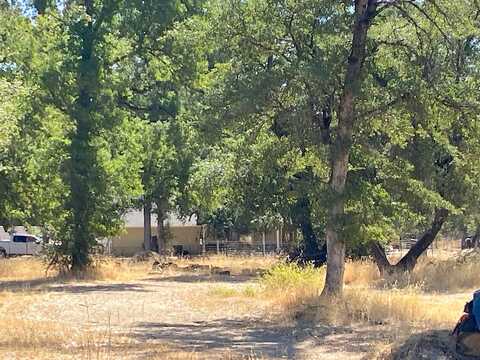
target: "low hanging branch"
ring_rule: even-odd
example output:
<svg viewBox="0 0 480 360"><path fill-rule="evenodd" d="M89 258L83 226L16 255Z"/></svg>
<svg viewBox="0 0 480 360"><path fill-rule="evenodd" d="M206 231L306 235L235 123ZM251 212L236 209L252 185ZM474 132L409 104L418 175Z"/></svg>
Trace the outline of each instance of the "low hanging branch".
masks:
<svg viewBox="0 0 480 360"><path fill-rule="evenodd" d="M446 208L441 208L436 210L434 219L430 228L426 230L420 238L401 260L397 264L393 265L389 262L384 249L380 243L376 241L371 244L371 252L381 274L386 272L390 274L397 272L409 272L413 270L419 258L432 243L441 229L448 216L449 212Z"/></svg>

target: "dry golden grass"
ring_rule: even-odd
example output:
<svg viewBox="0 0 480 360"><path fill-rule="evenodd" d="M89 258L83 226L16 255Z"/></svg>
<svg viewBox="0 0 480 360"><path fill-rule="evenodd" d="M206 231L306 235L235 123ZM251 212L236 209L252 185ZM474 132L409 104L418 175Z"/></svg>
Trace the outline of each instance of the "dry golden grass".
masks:
<svg viewBox="0 0 480 360"><path fill-rule="evenodd" d="M234 274L238 274L250 272L254 272L260 270L265 270L270 268L279 261L279 257L272 255L263 256L259 255L232 256L220 255L210 255L191 258L187 258L176 260L175 263L180 267L186 267L193 264L222 268L230 270Z"/></svg>
<svg viewBox="0 0 480 360"><path fill-rule="evenodd" d="M468 290L480 287L480 278L477 274L477 270L480 263L480 254L464 261L456 254L447 258L441 257L422 257L419 261L413 272L409 274L398 274L381 278L378 273L372 277L370 282L367 281L366 284L373 285L378 288L407 288L411 287L420 289L426 292L442 292L446 293L450 292Z"/></svg>
<svg viewBox="0 0 480 360"><path fill-rule="evenodd" d="M346 265L344 279L345 284L355 286L368 286L374 283L380 279L380 275L377 267L373 262L369 261L354 261L356 262L349 261Z"/></svg>
<svg viewBox="0 0 480 360"><path fill-rule="evenodd" d="M466 299L463 298L424 294L414 289L408 288L406 289L372 290L357 290L347 289L345 296L345 306L347 310L346 314L353 320L356 321L393 324L418 328L427 328L452 327L458 319Z"/></svg>
<svg viewBox="0 0 480 360"><path fill-rule="evenodd" d="M256 285L243 289L219 287L211 292L212 296L233 298L246 297L257 299L267 299L276 311L272 313L287 320L292 320L307 313L322 312L320 320L332 323L360 322L377 323L386 323L409 328L424 328L453 327L462 311L464 303L468 300L473 289L480 287L480 278L477 273L480 262L459 262L454 259L440 260L425 257L421 259L413 274L402 274L385 278L381 277L375 264L368 261L352 262L346 263L345 280L346 287L344 300L333 303L327 303L319 297L324 285L325 270L311 267L302 268L294 264L281 263L271 269Z"/></svg>
<svg viewBox="0 0 480 360"><path fill-rule="evenodd" d="M55 278L65 281L72 280L126 281L142 279L152 271L152 261L137 262L133 262L128 259L106 257L94 259L94 265L86 272L80 276L72 277L65 275L59 276L58 272L53 268L46 272L47 264L35 257L20 257L9 259L6 261L0 259L0 278L4 281L30 281L42 279ZM195 264L213 267L217 267L230 270L234 274L240 274L244 273L253 274L257 271L266 270L278 262L278 256L236 256L215 255L211 256L179 259L174 261L180 269Z"/></svg>
<svg viewBox="0 0 480 360"><path fill-rule="evenodd" d="M480 286L480 279L478 275L478 270L479 264L478 259L471 262L459 262L454 259L442 260L428 260L426 259L419 264L417 269L411 275L411 282L421 285L424 290L432 291L445 292L476 288Z"/></svg>
<svg viewBox="0 0 480 360"><path fill-rule="evenodd" d="M28 292L12 292L2 291L0 295L0 310L3 315L0 319L0 358L5 359L90 359L104 360L111 359L135 359L139 358L177 360L224 359L239 359L238 354L222 351L215 353L200 353L179 348L172 344L164 343L153 343L134 340L133 330L123 329L120 333L106 323L102 326L93 324L67 324L61 321L47 321L39 317L34 313L24 311L24 307L20 306L22 302L35 303L43 294ZM242 357L242 359L258 359L252 352L251 356Z"/></svg>
<svg viewBox="0 0 480 360"><path fill-rule="evenodd" d="M87 359L99 358L103 359L109 350L107 345L111 345L111 337L109 332L99 331L92 327L84 327L68 326L58 321L47 321L36 318L36 313L28 313L24 311L25 307L20 304L25 303L34 303L39 295L27 292L13 293L3 291L2 296L2 304L0 311L4 314L0 319L0 355L4 358L33 358L37 359L50 358L60 358L75 354L78 358Z"/></svg>
<svg viewBox="0 0 480 360"><path fill-rule="evenodd" d="M100 258L95 262L95 266L89 269L84 278L88 280L111 281L126 281L144 279L152 269L152 265L151 262L132 262L126 259L104 258Z"/></svg>
<svg viewBox="0 0 480 360"><path fill-rule="evenodd" d="M104 258L95 260L95 265L80 277L61 276L54 270L45 273L46 264L36 257L17 257L0 262L0 310L2 314L0 318L0 358L23 359L118 359L145 357L151 359L183 360L210 359L257 359L256 354L245 354L240 357L238 353L219 351L212 353L198 353L194 351L186 351L168 343L145 343L132 340L135 336L129 336L128 329L123 329L121 334L106 325L82 324L67 324L61 321L46 321L35 313L22 310L29 307L18 305L40 303L49 297L48 286L55 283L102 282L128 282L147 279L152 273L152 261L140 262L132 262L127 259ZM177 261L180 267L196 264L205 264L232 269L234 271L265 269L277 259L270 257L237 257L215 256L209 259L203 258ZM245 312L252 310L251 304L241 299L238 303L228 303L230 311ZM168 271L165 276L172 275L172 271ZM192 299L197 296L193 292ZM12 286L18 283L22 286ZM2 282L7 285L2 287Z"/></svg>
<svg viewBox="0 0 480 360"><path fill-rule="evenodd" d="M209 309L225 309L225 317L262 312L277 320L299 320L312 318L316 321L334 324L365 323L384 324L395 331L395 336L401 331L409 332L420 329L451 328L458 318L473 289L480 287L480 278L476 275L480 260L476 258L462 262L452 258L444 259L442 254L441 258L423 257L412 274L381 278L375 265L368 261L347 263L345 273L345 298L332 303L321 300L319 296L324 284L325 268L303 267L283 262L276 257L250 257L216 256L179 260L175 263L181 268L194 264L214 266L229 269L233 274L254 273L259 270L268 270L266 274L253 281L212 286L205 298L200 301L191 293L196 303L202 302L203 310L207 315ZM234 353L209 354L183 351L169 344L144 344L133 341L128 335L120 335L108 327L83 326L68 326L59 322L47 321L35 318L35 314L23 314L18 304L25 303L35 303L37 296L42 296L41 292L23 291L16 292L0 291L0 312L6 316L0 317L0 358L35 358L44 359L67 358L96 359L125 358L122 354L131 354L132 359L148 352L148 359L235 359L239 356ZM126 282L145 279L151 271L151 262L133 263L127 260L107 258L100 261L81 280L108 282ZM44 274L45 263L33 258L19 258L0 262L0 275L3 281L31 281L42 279L53 281L78 281L79 279L56 278L56 272ZM254 354L242 358L257 359Z"/></svg>
<svg viewBox="0 0 480 360"><path fill-rule="evenodd" d="M137 280L145 277L151 269L151 263L145 262L133 263L126 259L104 258L95 259L93 266L80 276L60 275L56 269L52 268L46 271L47 264L38 258L32 257L18 257L5 260L0 260L0 280L5 281L26 282L40 280L56 280L65 282L82 280L91 281L122 281Z"/></svg>
<svg viewBox="0 0 480 360"><path fill-rule="evenodd" d="M46 264L39 259L34 257L18 257L7 259L9 260L0 259L0 279L7 281L23 281L34 280L47 277L53 277L57 275L57 271L50 271L47 275L46 270Z"/></svg>

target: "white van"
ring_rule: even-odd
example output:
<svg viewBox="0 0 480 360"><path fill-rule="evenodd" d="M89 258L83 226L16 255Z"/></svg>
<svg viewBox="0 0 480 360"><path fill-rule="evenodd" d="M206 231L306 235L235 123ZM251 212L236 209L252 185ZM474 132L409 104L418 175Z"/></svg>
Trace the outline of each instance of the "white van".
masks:
<svg viewBox="0 0 480 360"><path fill-rule="evenodd" d="M4 239L0 239L0 257L5 257L13 255L38 255L42 248L42 244L40 238L33 235L27 234L14 234L9 236L9 238Z"/></svg>

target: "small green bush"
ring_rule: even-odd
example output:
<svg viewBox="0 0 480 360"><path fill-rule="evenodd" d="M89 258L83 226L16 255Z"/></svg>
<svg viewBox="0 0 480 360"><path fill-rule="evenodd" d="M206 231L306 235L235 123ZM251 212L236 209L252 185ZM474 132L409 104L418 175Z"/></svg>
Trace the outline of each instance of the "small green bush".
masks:
<svg viewBox="0 0 480 360"><path fill-rule="evenodd" d="M282 263L277 265L268 271L260 280L260 284L268 291L279 291L290 290L294 288L304 287L319 288L323 288L325 273L324 268L317 269L312 266L314 265L300 266L295 263Z"/></svg>

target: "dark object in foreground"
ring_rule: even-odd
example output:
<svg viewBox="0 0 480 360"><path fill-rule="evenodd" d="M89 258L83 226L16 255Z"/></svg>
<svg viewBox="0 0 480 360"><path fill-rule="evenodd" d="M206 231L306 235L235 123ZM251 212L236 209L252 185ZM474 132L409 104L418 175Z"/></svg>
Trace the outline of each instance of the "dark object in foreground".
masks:
<svg viewBox="0 0 480 360"><path fill-rule="evenodd" d="M456 351L460 354L466 356L473 357L477 359L480 358L480 332L474 332L470 333L461 333L456 339Z"/></svg>
<svg viewBox="0 0 480 360"><path fill-rule="evenodd" d="M480 357L480 332L479 328L480 312L480 291L476 291L473 296L473 300L469 301L464 308L464 313L460 318L452 333L455 338L456 344L456 351L461 354L467 356L472 356L476 358Z"/></svg>
<svg viewBox="0 0 480 360"><path fill-rule="evenodd" d="M458 353L455 348L455 341L447 330L430 330L425 332L412 334L409 338L403 341L392 348L387 349L372 359L378 360L418 360L422 359L427 360L468 360L479 359L476 357L466 356ZM371 360L371 357L367 357L363 360Z"/></svg>

